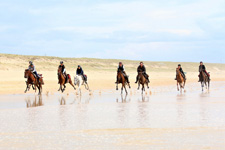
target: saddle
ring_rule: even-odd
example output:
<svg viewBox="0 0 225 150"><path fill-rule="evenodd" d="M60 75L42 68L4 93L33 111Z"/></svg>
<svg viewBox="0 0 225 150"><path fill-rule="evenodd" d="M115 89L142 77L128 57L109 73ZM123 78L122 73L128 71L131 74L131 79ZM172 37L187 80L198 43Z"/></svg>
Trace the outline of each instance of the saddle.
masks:
<svg viewBox="0 0 225 150"><path fill-rule="evenodd" d="M36 79L37 78L43 78L42 75L43 74L38 74L38 77L33 73L32 73Z"/></svg>
<svg viewBox="0 0 225 150"><path fill-rule="evenodd" d="M71 79L71 78L70 74L67 74L66 76L65 83L69 83L69 80L67 79Z"/></svg>
<svg viewBox="0 0 225 150"><path fill-rule="evenodd" d="M88 75L84 74L84 80L87 81L87 76Z"/></svg>

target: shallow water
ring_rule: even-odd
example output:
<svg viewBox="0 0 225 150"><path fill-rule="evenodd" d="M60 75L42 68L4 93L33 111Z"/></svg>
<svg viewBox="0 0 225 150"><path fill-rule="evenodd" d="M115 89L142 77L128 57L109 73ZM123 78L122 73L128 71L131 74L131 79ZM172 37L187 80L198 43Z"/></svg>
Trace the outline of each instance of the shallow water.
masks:
<svg viewBox="0 0 225 150"><path fill-rule="evenodd" d="M151 88L143 95L135 89L130 90L128 95L120 95L119 91L112 90L87 92L83 90L83 94L80 96L73 93L63 94L59 93L38 95L32 94L10 95L0 95L0 149L92 149L164 149L224 149L225 145L225 82L213 82L210 91L201 92L201 88L199 88L199 84L189 84L186 89L185 93L176 92L176 86L158 87Z"/></svg>

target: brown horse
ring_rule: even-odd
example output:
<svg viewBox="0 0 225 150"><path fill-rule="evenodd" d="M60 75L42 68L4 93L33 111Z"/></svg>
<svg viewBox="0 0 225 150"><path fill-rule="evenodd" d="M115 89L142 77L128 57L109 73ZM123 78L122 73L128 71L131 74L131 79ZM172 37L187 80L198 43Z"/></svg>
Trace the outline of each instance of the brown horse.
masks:
<svg viewBox="0 0 225 150"><path fill-rule="evenodd" d="M184 89L186 81L182 75L179 69L177 67L176 72L177 85L177 89L179 92L179 89L181 93L182 91L182 87ZM180 87L179 88L179 86L180 86Z"/></svg>
<svg viewBox="0 0 225 150"><path fill-rule="evenodd" d="M206 90L208 85L208 90L210 86L210 82L209 78L204 71L201 71L199 76L202 88L202 92L204 89L203 89L205 84L206 88Z"/></svg>
<svg viewBox="0 0 225 150"><path fill-rule="evenodd" d="M58 68L58 78L60 86L58 91L62 90L60 91L64 92L66 87L65 85L66 83L70 83L71 85L71 87L72 85L75 90L76 90L76 89L72 82L71 78L69 74L67 74L67 78L68 78L66 82L66 79L63 74L60 68ZM64 86L64 88L61 87Z"/></svg>
<svg viewBox="0 0 225 150"><path fill-rule="evenodd" d="M149 88L148 84L148 80L144 77L143 72L139 72L138 75L138 91L140 87L140 83L142 86L142 95L145 90L145 83L147 86L147 88Z"/></svg>
<svg viewBox="0 0 225 150"><path fill-rule="evenodd" d="M32 72L28 69L26 69L24 73L24 78L27 78L26 84L27 86L25 92L25 94L28 90L29 91L31 84L34 91L35 90L36 93L36 87L38 88L39 92L40 95L42 91L42 86L44 83L43 78L42 80L42 76L40 76L39 81L39 83Z"/></svg>
<svg viewBox="0 0 225 150"><path fill-rule="evenodd" d="M118 78L117 82L118 81L117 83L116 90L118 90L118 84L122 83L120 84L122 84L121 91L121 95L123 92L123 87L125 89L126 95L127 93L126 85L130 86L128 87L131 88L130 85L125 78L122 72L120 70L117 74L117 80Z"/></svg>

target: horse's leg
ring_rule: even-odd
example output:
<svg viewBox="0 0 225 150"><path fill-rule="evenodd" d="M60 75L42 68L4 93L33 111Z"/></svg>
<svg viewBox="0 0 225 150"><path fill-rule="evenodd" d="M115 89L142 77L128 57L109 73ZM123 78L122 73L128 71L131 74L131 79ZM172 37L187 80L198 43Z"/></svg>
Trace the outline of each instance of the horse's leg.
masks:
<svg viewBox="0 0 225 150"><path fill-rule="evenodd" d="M85 88L87 90L89 90L89 86L87 82L86 81Z"/></svg>
<svg viewBox="0 0 225 150"><path fill-rule="evenodd" d="M123 86L122 84L121 91L121 95L123 92Z"/></svg>
<svg viewBox="0 0 225 150"><path fill-rule="evenodd" d="M201 81L202 91L205 89L203 89L204 85L203 81L202 83Z"/></svg>
<svg viewBox="0 0 225 150"><path fill-rule="evenodd" d="M64 91L62 87L64 85L60 84L60 89L63 94L63 90Z"/></svg>
<svg viewBox="0 0 225 150"><path fill-rule="evenodd" d="M118 81L116 85L116 90L118 90Z"/></svg>
<svg viewBox="0 0 225 150"><path fill-rule="evenodd" d="M35 89L35 93L36 93L37 85L36 84L34 85Z"/></svg>
<svg viewBox="0 0 225 150"><path fill-rule="evenodd" d="M39 83L38 87L38 91L39 91L38 93L40 96L41 92L41 85Z"/></svg>
<svg viewBox="0 0 225 150"><path fill-rule="evenodd" d="M138 83L138 87L137 90L141 89L140 88L140 83Z"/></svg>
<svg viewBox="0 0 225 150"><path fill-rule="evenodd" d="M81 96L81 82L79 82L79 86L78 89L80 93Z"/></svg>
<svg viewBox="0 0 225 150"><path fill-rule="evenodd" d="M75 90L76 90L75 86L73 84L71 78L69 82L70 84L74 89Z"/></svg>
<svg viewBox="0 0 225 150"><path fill-rule="evenodd" d="M208 91L210 87L210 79L208 82Z"/></svg>
<svg viewBox="0 0 225 150"><path fill-rule="evenodd" d="M179 87L178 82L177 80L177 89L179 92Z"/></svg>
<svg viewBox="0 0 225 150"><path fill-rule="evenodd" d="M124 86L124 87L126 94L128 93L126 87L125 83Z"/></svg>
<svg viewBox="0 0 225 150"><path fill-rule="evenodd" d="M28 89L28 82L25 90L24 93L26 93Z"/></svg>
<svg viewBox="0 0 225 150"><path fill-rule="evenodd" d="M148 90L149 88L148 82L147 81L146 83Z"/></svg>
<svg viewBox="0 0 225 150"><path fill-rule="evenodd" d="M64 86L63 91L65 91L66 87L65 83L63 86Z"/></svg>
<svg viewBox="0 0 225 150"><path fill-rule="evenodd" d="M182 83L179 83L180 87L180 93L182 93L182 87L183 89Z"/></svg>

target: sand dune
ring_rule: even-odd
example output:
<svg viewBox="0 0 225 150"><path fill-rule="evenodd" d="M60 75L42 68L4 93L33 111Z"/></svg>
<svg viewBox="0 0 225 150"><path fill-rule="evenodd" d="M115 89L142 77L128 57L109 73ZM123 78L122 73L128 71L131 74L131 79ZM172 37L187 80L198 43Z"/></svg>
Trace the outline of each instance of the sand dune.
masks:
<svg viewBox="0 0 225 150"><path fill-rule="evenodd" d="M132 83L131 86L136 88L136 85L134 84L136 75L136 69L140 61L125 60L107 59L79 58L65 58L42 56L28 56L18 55L4 54L0 54L0 94L11 94L22 93L25 89L24 69L28 67L29 60L32 60L35 64L37 72L43 74L45 83L43 90L43 92L56 92L58 88L57 79L57 69L60 61L63 60L67 71L71 76L75 75L76 68L78 64L82 65L85 72L88 76L89 83L92 90L101 89L110 89L115 88L116 71L119 60L125 64L126 71L129 75ZM150 76L151 82L150 86L154 86L175 84L174 78L175 76L175 69L178 63L181 63L184 70L187 74L188 82L197 82L198 68L199 63L185 62L157 62L145 61L145 65ZM224 72L225 74L225 64L206 63L207 70L211 73L211 77L213 81L225 81ZM73 88L68 85L66 91L69 92L73 91Z"/></svg>

